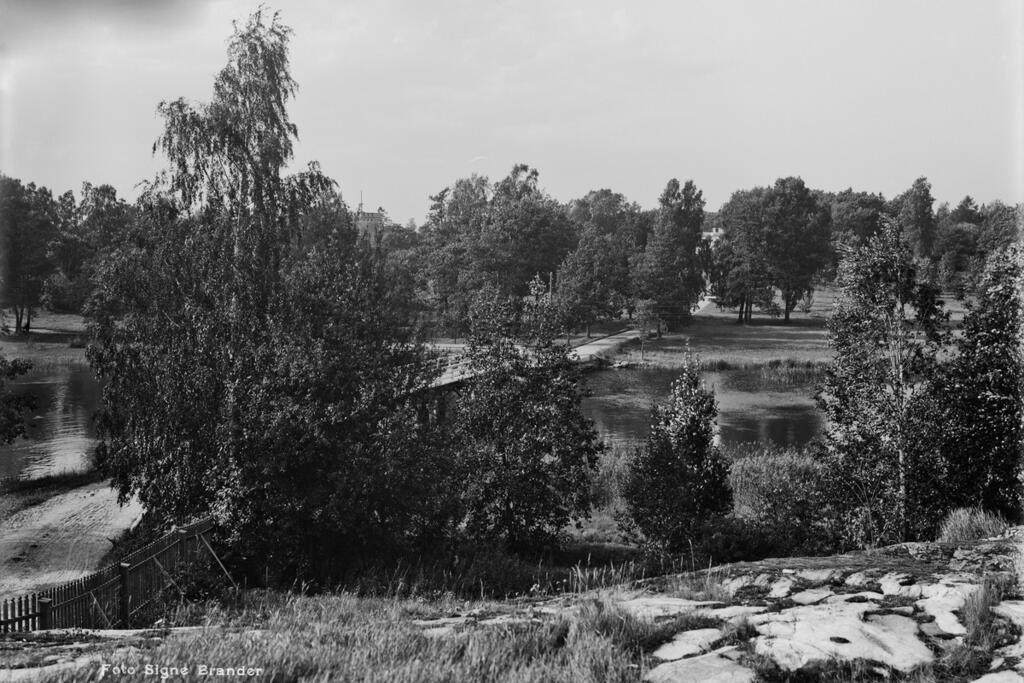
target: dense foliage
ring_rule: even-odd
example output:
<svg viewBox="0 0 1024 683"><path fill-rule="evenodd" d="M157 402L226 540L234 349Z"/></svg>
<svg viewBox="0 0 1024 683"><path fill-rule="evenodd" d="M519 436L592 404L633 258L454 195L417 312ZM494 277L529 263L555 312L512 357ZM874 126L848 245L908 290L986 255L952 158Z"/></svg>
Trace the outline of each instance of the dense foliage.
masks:
<svg viewBox="0 0 1024 683"><path fill-rule="evenodd" d="M1024 459L1024 392L1024 347L1018 333L1024 320L1024 300L1020 286L1023 269L1021 247L996 252L989 258L979 285L977 299L971 304L955 341L955 351L938 376L933 404L935 429L930 431L931 441L943 456L947 477L943 498L951 506L977 506L1015 521L1022 516L1021 472Z"/></svg>
<svg viewBox="0 0 1024 683"><path fill-rule="evenodd" d="M887 219L881 232L847 253L840 267L839 283L843 293L829 320L829 340L835 351L835 359L828 369L820 402L828 420L827 436L831 470L847 506L844 526L855 543L873 544L918 535L923 527L933 524L934 482L939 475L933 455L923 448L920 438L927 431L929 414L923 407L938 366L938 355L944 340L944 324L948 316L942 312L935 288L919 280L912 254L899 223Z"/></svg>
<svg viewBox="0 0 1024 683"><path fill-rule="evenodd" d="M0 175L0 308L8 307L13 311L14 330L17 334L30 332L33 310L40 305L44 283L51 269L50 261L46 257L47 244L54 234L56 206L49 190L32 184L24 185L17 179Z"/></svg>
<svg viewBox="0 0 1024 683"><path fill-rule="evenodd" d="M16 359L9 360L0 355L0 445L9 443L18 437L23 435L25 430L24 411L32 407L32 401L30 397L21 395L10 395L5 390L5 384L10 381L25 373L31 368L31 364L25 361Z"/></svg>
<svg viewBox="0 0 1024 683"><path fill-rule="evenodd" d="M839 503L842 527L850 544L863 545L932 537L942 516L955 507L978 506L1015 518L1020 515L1022 446L1021 357L1018 335L1021 317L1020 266L1017 252L997 252L990 258L979 291L956 335L952 335L936 289L920 272L921 262L898 221L884 220L881 232L846 253L840 268L842 296L829 322L830 340L837 354L828 371L820 401L828 419L826 452L833 489L830 497Z"/></svg>
<svg viewBox="0 0 1024 683"><path fill-rule="evenodd" d="M287 74L287 28L259 12L237 29L229 47L229 65L218 75L212 102L195 107L180 100L160 105L167 128L158 145L170 158L173 170L163 183L150 187L140 205L134 241L122 245L100 272L100 292L91 310L94 341L88 357L105 382L101 458L124 497L136 493L159 523L169 524L213 512L239 548L290 575L309 571L314 559L403 546L409 539L429 536L435 488L446 483L430 469L431 435L423 433L411 389L425 381L421 349L409 342L409 331L392 296L390 273L368 244L357 245L343 213L332 210L330 183L314 166L295 176L282 176L295 132L284 107L296 87ZM304 239L301 233L319 223L320 240Z"/></svg>
<svg viewBox="0 0 1024 683"><path fill-rule="evenodd" d="M832 517L833 506L826 495L827 465L815 456L812 450L802 451L761 444L752 444L751 452L740 454L730 462L729 483L734 499L733 514L746 525L745 533L755 541L753 550L771 557L828 553L835 549L835 530Z"/></svg>
<svg viewBox="0 0 1024 683"><path fill-rule="evenodd" d="M724 233L715 248L714 268L711 273L712 289L720 306L738 308L738 322L750 322L755 306L774 314L781 313L787 323L801 298L812 295L818 277L827 270L832 260L830 236L831 214L799 178L778 179L772 188L758 188L734 193L718 214ZM775 303L776 290L781 294L782 307Z"/></svg>
<svg viewBox="0 0 1024 683"><path fill-rule="evenodd" d="M731 510L732 496L728 483L728 468L714 442L714 422L717 412L713 393L704 387L696 361L691 357L673 383L667 402L653 407L651 430L645 445L634 454L624 492L630 520L649 542L665 550L678 551L699 540L714 518Z"/></svg>
<svg viewBox="0 0 1024 683"><path fill-rule="evenodd" d="M590 420L581 413L580 369L568 356L566 347L555 342L558 326L557 309L549 294L542 292L539 281L534 281L534 293L521 306L493 291L482 292L474 301L470 312L469 367L473 374L453 397L448 432L449 448L462 455L458 463L465 473L461 485L462 521L469 536L521 552L553 543L569 522L585 517L591 508L591 483L602 448Z"/></svg>

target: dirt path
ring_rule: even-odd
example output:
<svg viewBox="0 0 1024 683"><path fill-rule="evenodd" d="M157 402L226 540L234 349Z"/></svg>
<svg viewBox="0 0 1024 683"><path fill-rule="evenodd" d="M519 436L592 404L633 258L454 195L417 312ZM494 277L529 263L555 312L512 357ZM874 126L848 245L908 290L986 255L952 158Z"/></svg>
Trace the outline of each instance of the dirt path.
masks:
<svg viewBox="0 0 1024 683"><path fill-rule="evenodd" d="M111 541L132 525L142 512L141 506L136 500L122 508L117 505L117 495L106 482L98 482L56 496L42 503L23 510L0 522L0 597L21 594L74 579L94 571L103 557L111 549Z"/></svg>

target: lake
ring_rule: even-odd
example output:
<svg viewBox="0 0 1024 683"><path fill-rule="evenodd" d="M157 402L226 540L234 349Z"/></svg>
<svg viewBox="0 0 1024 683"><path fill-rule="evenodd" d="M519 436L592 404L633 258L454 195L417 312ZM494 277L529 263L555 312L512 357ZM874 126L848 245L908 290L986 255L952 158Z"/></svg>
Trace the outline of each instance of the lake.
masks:
<svg viewBox="0 0 1024 683"><path fill-rule="evenodd" d="M17 477L32 478L60 472L83 469L96 439L92 418L100 402L101 388L88 367L82 365L34 371L10 385L14 393L31 394L37 398L37 408L29 418L28 440L20 439L10 445L0 447L0 478ZM718 422L721 440L726 443L755 441L791 445L805 444L820 433L822 420L812 397L813 387L809 385L781 386L779 382L767 381L757 368L704 373L706 384L714 389L719 408ZM662 369L619 369L597 371L586 374L586 380L594 395L584 400L584 412L594 421L603 439L611 445L626 446L643 441L648 433L651 405L665 400L677 371Z"/></svg>
<svg viewBox="0 0 1024 683"><path fill-rule="evenodd" d="M823 420L813 398L813 381L799 381L790 385L758 367L702 373L707 387L714 390L719 409L718 422L720 438L723 443L759 442L798 446L805 444L820 434ZM605 442L613 446L627 446L644 441L649 431L652 404L667 400L671 383L678 375L678 370L625 368L595 371L585 377L593 395L584 400L584 412L592 419Z"/></svg>
<svg viewBox="0 0 1024 683"><path fill-rule="evenodd" d="M8 385L13 394L36 396L37 408L28 415L28 439L18 439L11 445L0 445L0 479L11 477L33 478L61 472L85 469L88 455L95 443L95 433L92 418L100 403L101 391L99 383L85 364L34 370Z"/></svg>

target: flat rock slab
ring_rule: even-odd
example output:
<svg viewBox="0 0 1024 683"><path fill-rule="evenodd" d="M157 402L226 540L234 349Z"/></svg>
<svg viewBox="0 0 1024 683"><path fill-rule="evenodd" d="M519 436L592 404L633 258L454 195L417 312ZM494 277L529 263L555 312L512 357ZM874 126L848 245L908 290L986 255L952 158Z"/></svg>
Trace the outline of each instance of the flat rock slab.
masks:
<svg viewBox="0 0 1024 683"><path fill-rule="evenodd" d="M643 679L651 683L751 683L756 679L753 671L738 664L735 660L738 654L735 647L726 647L701 656L664 663L649 671Z"/></svg>
<svg viewBox="0 0 1024 683"><path fill-rule="evenodd" d="M617 603L619 607L638 617L653 619L676 616L703 608L719 605L722 603L711 601L699 601L661 596L652 596L650 597L640 597Z"/></svg>
<svg viewBox="0 0 1024 683"><path fill-rule="evenodd" d="M917 636L918 626L913 619L900 615L870 615L864 618L864 613L876 607L871 602L855 603L846 602L796 607L779 612L760 615L750 618L761 635L754 640L756 652L770 657L786 670L795 671L809 664L835 658L847 660L864 659L882 663L903 672L934 660L933 654Z"/></svg>
<svg viewBox="0 0 1024 683"><path fill-rule="evenodd" d="M974 681L974 683L1020 683L1024 682L1024 677L1014 671L1001 671L986 674Z"/></svg>
<svg viewBox="0 0 1024 683"><path fill-rule="evenodd" d="M891 572L878 579L879 585L884 595L890 595L915 599L921 597L922 590L913 577L904 573Z"/></svg>
<svg viewBox="0 0 1024 683"><path fill-rule="evenodd" d="M1024 600L1005 600L996 605L991 608L993 613L1010 621L1024 632ZM1024 636L1018 642L1005 646L997 651L1000 656L1005 657L1015 657L1024 659Z"/></svg>
<svg viewBox="0 0 1024 683"><path fill-rule="evenodd" d="M769 598L783 598L789 595L794 584L793 580L786 578L781 578L772 585L768 595Z"/></svg>
<svg viewBox="0 0 1024 683"><path fill-rule="evenodd" d="M735 622L766 611L767 607L755 605L734 605L730 606L712 609L705 612L713 617L724 621Z"/></svg>
<svg viewBox="0 0 1024 683"><path fill-rule="evenodd" d="M717 628L704 628L678 633L670 642L666 643L652 653L655 658L665 661L672 661L699 654L708 651L714 643L721 639L723 631Z"/></svg>
<svg viewBox="0 0 1024 683"><path fill-rule="evenodd" d="M818 603L833 595L831 589L820 587L802 591L791 596L791 599L796 603L802 605L809 605Z"/></svg>
<svg viewBox="0 0 1024 683"><path fill-rule="evenodd" d="M767 590L771 581L771 576L766 573L760 573L755 575L751 574L743 575L730 579L723 584L725 589L733 595L742 588L751 587Z"/></svg>
<svg viewBox="0 0 1024 683"><path fill-rule="evenodd" d="M942 583L928 585L921 587L921 599L917 600L915 604L926 613L934 616L936 626L946 633L953 635L966 635L966 629L961 623L954 612L959 610L963 607L966 599L981 589L978 584L966 583L955 583L951 584Z"/></svg>
<svg viewBox="0 0 1024 683"><path fill-rule="evenodd" d="M875 578L865 571L858 571L846 577L844 583L849 586L854 587L859 587L876 582Z"/></svg>
<svg viewBox="0 0 1024 683"><path fill-rule="evenodd" d="M880 602L885 597L880 593L869 591L861 591L854 593L844 593L832 595L826 598L826 602L832 603L835 602L864 602L869 601Z"/></svg>

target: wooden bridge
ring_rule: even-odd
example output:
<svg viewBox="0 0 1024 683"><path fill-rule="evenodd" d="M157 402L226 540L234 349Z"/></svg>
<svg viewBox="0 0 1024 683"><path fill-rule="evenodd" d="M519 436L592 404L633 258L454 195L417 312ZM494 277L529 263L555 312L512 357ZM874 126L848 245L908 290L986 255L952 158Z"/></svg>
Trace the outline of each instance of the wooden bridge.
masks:
<svg viewBox="0 0 1024 683"><path fill-rule="evenodd" d="M573 361L582 364L592 363L607 359L607 355L615 352L625 343L641 337L642 331L635 329L630 329L587 342L571 350L570 355ZM460 353L450 353L433 360L434 366L438 371L433 381L429 384L429 389L439 389L456 385L472 377L474 373L468 356Z"/></svg>

